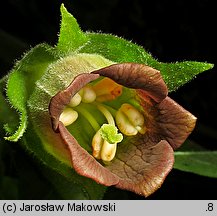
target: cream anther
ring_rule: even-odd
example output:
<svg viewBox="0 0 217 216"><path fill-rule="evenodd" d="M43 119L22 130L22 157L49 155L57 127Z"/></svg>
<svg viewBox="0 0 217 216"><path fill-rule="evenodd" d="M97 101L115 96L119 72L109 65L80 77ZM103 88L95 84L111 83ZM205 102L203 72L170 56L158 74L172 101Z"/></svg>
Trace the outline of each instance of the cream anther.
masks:
<svg viewBox="0 0 217 216"><path fill-rule="evenodd" d="M82 88L79 92L79 95L80 93L82 100L81 98L82 102L86 103L90 103L94 102L96 98L96 94L94 90L93 90L91 86L86 86Z"/></svg>
<svg viewBox="0 0 217 216"><path fill-rule="evenodd" d="M104 78L94 85L93 86L93 90L95 91L96 95L96 101L100 102L109 101L113 100L120 96L122 93L122 86L118 84L109 78Z"/></svg>
<svg viewBox="0 0 217 216"><path fill-rule="evenodd" d="M129 121L126 115L120 110L118 110L116 114L116 123L120 131L124 134L128 136L132 136L137 134L138 132L138 131Z"/></svg>
<svg viewBox="0 0 217 216"><path fill-rule="evenodd" d="M124 103L121 107L117 112L116 115L116 123L120 131L124 134L130 136L135 135L139 132L143 134L146 132L146 129L144 125L144 117L136 108L129 104Z"/></svg>
<svg viewBox="0 0 217 216"><path fill-rule="evenodd" d="M111 144L106 141L104 141L101 152L101 159L106 162L108 162L112 160L115 156L117 147L117 144Z"/></svg>
<svg viewBox="0 0 217 216"><path fill-rule="evenodd" d="M82 98L81 97L79 93L76 93L71 99L69 104L67 104L71 107L75 107L79 105L81 101Z"/></svg>
<svg viewBox="0 0 217 216"><path fill-rule="evenodd" d="M103 139L100 134L100 133L99 129L94 136L92 140L92 147L93 153L92 151L93 156L97 159L101 159L101 156L100 155L104 140Z"/></svg>
<svg viewBox="0 0 217 216"><path fill-rule="evenodd" d="M69 107L66 107L61 114L59 120L60 121L65 125L63 126L67 126L73 123L77 120L78 116L78 113L76 111Z"/></svg>

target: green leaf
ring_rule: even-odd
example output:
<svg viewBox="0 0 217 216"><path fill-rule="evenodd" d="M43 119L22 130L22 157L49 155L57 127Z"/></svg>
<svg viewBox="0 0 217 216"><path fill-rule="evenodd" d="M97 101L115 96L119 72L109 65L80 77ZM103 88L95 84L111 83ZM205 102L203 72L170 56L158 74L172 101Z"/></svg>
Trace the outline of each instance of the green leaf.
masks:
<svg viewBox="0 0 217 216"><path fill-rule="evenodd" d="M214 66L212 64L201 62L189 61L173 63L165 63L159 62L150 55L144 48L126 40L119 37L108 34L96 33L83 33L80 29L75 19L62 5L61 7L62 17L62 21L60 35L58 44L57 48L65 53L76 51L80 53L84 53L99 54L108 59L112 61L120 63L123 62L133 62L146 64L161 71L161 73L167 85L170 92L175 90L191 80L197 75L202 72L210 69Z"/></svg>
<svg viewBox="0 0 217 216"><path fill-rule="evenodd" d="M153 67L158 64L157 60L156 60L147 52L140 46L137 45L124 39L110 34L94 33L86 33L89 39L89 41L87 45L80 48L79 51L81 53L97 53L110 60L119 63L128 62L132 62L143 63L149 65Z"/></svg>
<svg viewBox="0 0 217 216"><path fill-rule="evenodd" d="M202 62L189 61L173 63L165 63L159 62L151 56L151 54L147 52L144 48L126 40L109 34L93 33L86 33L89 39L89 43L79 49L80 53L84 52L85 53L95 53L100 54L108 59L118 63L129 62L133 62L146 64L160 71L167 86L170 92L177 89L194 78L195 76L204 71L211 69L215 65L211 64Z"/></svg>
<svg viewBox="0 0 217 216"><path fill-rule="evenodd" d="M159 70L160 70L164 80L170 92L175 90L177 89L194 78L200 73L213 68L214 65L209 63L192 61L183 61L185 62L167 63L160 63L155 67Z"/></svg>
<svg viewBox="0 0 217 216"><path fill-rule="evenodd" d="M40 78L45 71L49 64L54 61L55 58L51 48L47 45L41 44L30 50L23 58L23 59L16 64L15 67L9 75L7 85L7 96L13 108L15 108L20 115L20 124L16 131L10 136L5 138L7 140L12 141L16 141L22 136L26 129L27 125L27 109L26 107L27 101L34 88L36 80Z"/></svg>
<svg viewBox="0 0 217 216"><path fill-rule="evenodd" d="M59 51L64 54L67 54L75 51L81 47L88 41L88 37L82 32L76 20L66 9L62 3L61 8L61 13L62 17L60 33L58 42L57 47L58 51Z"/></svg>
<svg viewBox="0 0 217 216"><path fill-rule="evenodd" d="M197 151L199 152L190 151L182 152L178 151L180 152L175 152L175 163L174 168L177 169L188 172L191 172L200 175L210 177L217 178L217 151Z"/></svg>
<svg viewBox="0 0 217 216"><path fill-rule="evenodd" d="M15 112L10 106L4 94L5 90L6 82L7 82L7 78L5 75L0 81L0 105L1 103L0 112L0 139L1 143L4 141L3 138L5 135L3 128L8 127L8 129L6 130L15 131L19 124L19 118L18 113Z"/></svg>

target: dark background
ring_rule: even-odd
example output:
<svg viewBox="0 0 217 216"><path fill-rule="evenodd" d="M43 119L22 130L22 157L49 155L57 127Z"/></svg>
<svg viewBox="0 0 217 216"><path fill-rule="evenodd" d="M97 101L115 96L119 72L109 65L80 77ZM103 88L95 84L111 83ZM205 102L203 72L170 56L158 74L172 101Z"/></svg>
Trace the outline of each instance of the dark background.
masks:
<svg viewBox="0 0 217 216"><path fill-rule="evenodd" d="M170 1L118 0L71 0L66 1L50 0L9 0L0 2L0 78L12 68L15 59L19 59L22 54L39 43L45 42L54 45L57 41L57 35L60 23L60 3L64 3L66 7L75 17L84 31L100 31L117 35L141 45L160 61L169 62L192 60L212 63L216 65L216 7L213 0L199 0L195 1L185 0ZM195 79L170 95L170 96L199 118L196 128L190 138L210 150L217 150L217 108L216 104L217 98L217 83L216 67L202 74ZM14 187L15 192L1 198L40 199L52 199L59 198L43 177L40 172L28 156L13 143L7 149L3 159L6 175L10 177L12 182L6 182L5 186ZM217 180L179 171L173 170L169 175L163 185L155 194L151 195L148 199L217 199ZM109 188L104 199L145 199L130 192L118 190L114 188ZM34 179L35 189L33 189L31 184L24 184L29 178ZM29 164L21 168L26 162ZM18 157L18 162L13 160Z"/></svg>

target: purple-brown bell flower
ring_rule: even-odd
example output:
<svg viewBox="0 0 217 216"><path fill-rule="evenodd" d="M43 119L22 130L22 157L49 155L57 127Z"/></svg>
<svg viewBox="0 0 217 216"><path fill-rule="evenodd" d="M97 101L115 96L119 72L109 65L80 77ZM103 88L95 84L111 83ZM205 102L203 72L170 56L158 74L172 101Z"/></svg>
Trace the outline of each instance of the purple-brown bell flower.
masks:
<svg viewBox="0 0 217 216"><path fill-rule="evenodd" d="M49 107L53 130L59 134L68 151L72 166L78 174L88 177L105 186L115 186L118 188L129 190L142 195L147 196L151 194L159 188L167 175L172 169L174 162L174 150L179 148L195 127L196 118L191 114L167 96L168 92L167 87L162 78L160 72L146 65L133 63L124 63L120 64L116 64L97 70L91 72L78 75L65 90L59 92L51 99ZM91 150L86 149L81 146L73 131L73 126L76 122L82 125L82 132L85 133L86 124L92 127L94 133L90 134L87 140Z"/></svg>

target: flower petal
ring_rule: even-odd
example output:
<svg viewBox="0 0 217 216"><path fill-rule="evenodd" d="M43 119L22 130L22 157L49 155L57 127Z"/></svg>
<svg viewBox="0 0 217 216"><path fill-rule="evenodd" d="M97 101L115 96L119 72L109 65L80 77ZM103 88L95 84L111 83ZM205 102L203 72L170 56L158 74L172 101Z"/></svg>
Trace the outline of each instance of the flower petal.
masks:
<svg viewBox="0 0 217 216"><path fill-rule="evenodd" d="M161 185L173 166L174 162L174 155L173 150L180 146L192 131L195 125L196 119L193 115L180 106L167 96L168 91L159 71L145 65L133 63L125 63L121 64L116 64L94 71L89 74L81 74L74 79L67 89L60 92L51 99L49 109L52 120L53 129L57 132L59 132L63 142L68 147L73 168L81 175L85 176L94 180L98 183L108 186L114 185L119 188L129 190L142 195L147 196L156 191ZM134 137L128 137L119 145L116 157L113 161L103 166L91 155L79 145L75 138L71 135L62 122L59 121L59 117L65 106L69 103L72 96L88 83L93 80L97 79L100 75L106 77L110 78L119 84L129 88L136 89L137 94L144 111L145 120L147 131L145 135L138 135Z"/></svg>
<svg viewBox="0 0 217 216"><path fill-rule="evenodd" d="M65 127L62 122L59 122L58 128L63 141L67 146L70 152L71 156L72 165L76 172L81 175L90 178L94 180L98 183L108 186L114 185L118 183L119 179L116 175L112 173L95 160L96 159L92 156L85 150L80 146L76 140L68 131Z"/></svg>
<svg viewBox="0 0 217 216"><path fill-rule="evenodd" d="M114 64L110 66L94 71L92 73L111 78L113 80L119 84L129 88L140 89L144 90L151 98L157 102L159 102L163 100L167 95L168 91L166 86L159 71L155 69L143 64L131 63L124 63L120 64Z"/></svg>
<svg viewBox="0 0 217 216"><path fill-rule="evenodd" d="M148 119L146 122L146 126L148 131L153 134L152 137L157 137L161 140L165 140L175 149L181 146L194 129L196 122L197 118L178 104L173 100L171 98L167 97L159 103L157 103L151 100L143 90L137 90L137 94L140 100L140 103L144 110L144 114Z"/></svg>
<svg viewBox="0 0 217 216"><path fill-rule="evenodd" d="M175 149L176 149L182 145L182 144L192 132L195 126L197 118L178 104L173 100L171 98L167 97L161 103L157 105L158 114L155 118L157 125L157 132L161 138L167 140L171 146Z"/></svg>
<svg viewBox="0 0 217 216"><path fill-rule="evenodd" d="M106 166L111 172L115 174L120 178L119 183L115 186L122 189L129 190L138 194L146 196L150 195L154 192L160 187L168 173L172 169L174 162L173 150L167 141L163 140L158 143L152 143L148 137L141 136L138 138L133 138L126 143L128 144L120 144L117 155L113 162Z"/></svg>
<svg viewBox="0 0 217 216"><path fill-rule="evenodd" d="M52 122L52 126L55 131L57 130L59 121L60 114L61 114L64 108L70 101L73 96L83 87L91 81L92 81L98 78L100 76L96 74L94 74L85 73L77 76L65 90L59 92L53 97L51 99L49 106L49 110Z"/></svg>

